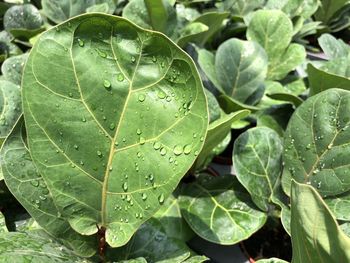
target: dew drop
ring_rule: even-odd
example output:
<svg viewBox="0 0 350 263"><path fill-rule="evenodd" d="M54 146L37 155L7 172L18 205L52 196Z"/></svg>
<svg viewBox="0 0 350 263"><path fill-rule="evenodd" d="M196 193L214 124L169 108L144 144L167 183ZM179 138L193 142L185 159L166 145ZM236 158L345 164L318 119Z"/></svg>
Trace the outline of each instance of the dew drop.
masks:
<svg viewBox="0 0 350 263"><path fill-rule="evenodd" d="M84 41L82 39L78 38L78 43L80 47L83 47L84 45Z"/></svg>
<svg viewBox="0 0 350 263"><path fill-rule="evenodd" d="M131 58L131 62L134 63L135 63L136 59L133 55Z"/></svg>
<svg viewBox="0 0 350 263"><path fill-rule="evenodd" d="M144 137L140 137L140 141L139 141L141 145L145 144L145 140L146 141Z"/></svg>
<svg viewBox="0 0 350 263"><path fill-rule="evenodd" d="M110 81L106 80L105 79L103 84L106 89L110 89L111 88L111 84Z"/></svg>
<svg viewBox="0 0 350 263"><path fill-rule="evenodd" d="M138 97L138 99L141 103L142 102L145 100L145 95L144 94L140 94Z"/></svg>
<svg viewBox="0 0 350 263"><path fill-rule="evenodd" d="M79 148L79 146L75 144L74 147L77 151Z"/></svg>
<svg viewBox="0 0 350 263"><path fill-rule="evenodd" d="M160 153L162 156L166 155L167 151L163 146L160 151Z"/></svg>
<svg viewBox="0 0 350 263"><path fill-rule="evenodd" d="M183 149L184 154L188 155L191 151L192 150L192 146L190 145L185 145Z"/></svg>
<svg viewBox="0 0 350 263"><path fill-rule="evenodd" d="M162 195L159 195L158 200L160 204L163 204L165 199L164 196L164 194L160 194Z"/></svg>
<svg viewBox="0 0 350 263"><path fill-rule="evenodd" d="M181 155L183 152L183 147L182 147L178 145L176 145L173 150L174 154L177 155Z"/></svg>
<svg viewBox="0 0 350 263"><path fill-rule="evenodd" d="M153 146L155 150L157 150L161 148L161 143L159 142L154 142Z"/></svg>
<svg viewBox="0 0 350 263"><path fill-rule="evenodd" d="M126 192L128 190L128 186L127 182L124 182L122 186L123 190Z"/></svg>
<svg viewBox="0 0 350 263"><path fill-rule="evenodd" d="M110 130L114 130L115 128L115 124L113 123L112 122L109 126Z"/></svg>
<svg viewBox="0 0 350 263"><path fill-rule="evenodd" d="M98 150L97 153L98 156L101 157L102 157L102 152Z"/></svg>
<svg viewBox="0 0 350 263"><path fill-rule="evenodd" d="M122 82L124 79L124 75L121 73L120 72L117 76L117 80L120 82Z"/></svg>
<svg viewBox="0 0 350 263"><path fill-rule="evenodd" d="M139 129L137 129L136 133L137 131L137 135L139 135L143 132Z"/></svg>
<svg viewBox="0 0 350 263"><path fill-rule="evenodd" d="M158 91L157 94L158 98L163 99L167 96L166 95L163 91Z"/></svg>
<svg viewBox="0 0 350 263"><path fill-rule="evenodd" d="M147 194L146 193L142 193L142 200L144 200L144 202L147 198Z"/></svg>

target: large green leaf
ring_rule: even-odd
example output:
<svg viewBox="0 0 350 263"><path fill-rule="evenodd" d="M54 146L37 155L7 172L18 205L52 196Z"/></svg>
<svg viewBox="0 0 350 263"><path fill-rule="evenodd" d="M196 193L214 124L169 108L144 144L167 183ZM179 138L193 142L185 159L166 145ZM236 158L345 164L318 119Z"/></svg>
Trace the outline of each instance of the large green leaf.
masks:
<svg viewBox="0 0 350 263"><path fill-rule="evenodd" d="M237 178L247 190L250 194L255 204L261 209L265 211L268 211L271 198L274 189L282 170L282 155L283 149L281 140L276 132L266 127L259 127L250 129L243 133L235 140L233 152L233 160Z"/></svg>
<svg viewBox="0 0 350 263"><path fill-rule="evenodd" d="M9 58L5 60L1 67L1 71L5 79L17 85L21 85L21 82L24 65L27 59L28 55L29 54L21 54L23 55L14 56Z"/></svg>
<svg viewBox="0 0 350 263"><path fill-rule="evenodd" d="M265 52L261 46L253 42L238 40L240 39L230 39L220 45L217 51L215 59L215 67L218 81L226 94L243 103L250 104L255 104L261 97L263 93L258 91L265 88L263 82L266 76L267 68L267 57ZM260 93L260 97L256 97L256 93Z"/></svg>
<svg viewBox="0 0 350 263"><path fill-rule="evenodd" d="M283 78L291 71L295 69L298 65L302 63L306 56L305 49L300 44L291 44L293 33L293 24L286 14L278 10L259 10L253 14L252 18L248 26L247 35L248 40L254 41L260 44L266 51L268 58L268 71L267 78L273 80L278 80Z"/></svg>
<svg viewBox="0 0 350 263"><path fill-rule="evenodd" d="M7 10L4 16L4 28L16 37L24 37L28 39L44 30L42 27L43 21L39 11L36 7L30 4L26 4L24 5L17 5L13 6Z"/></svg>
<svg viewBox="0 0 350 263"><path fill-rule="evenodd" d="M192 59L162 34L141 29L123 18L99 14L87 14L75 18L43 33L34 46L26 64L23 79L24 112L27 128L29 148L35 164L45 180L59 211L76 231L89 236L97 232L96 225L106 228L106 240L113 247L124 245L140 225L154 214L191 166L202 148L207 128L208 121L206 100L198 73Z"/></svg>
<svg viewBox="0 0 350 263"><path fill-rule="evenodd" d="M42 263L49 263L72 262L89 262L89 261L79 257L65 247L58 243L52 240L48 237L44 235L39 235L33 232L24 233L14 232L7 233L0 233L0 262L4 263L8 262L19 263L29 262Z"/></svg>
<svg viewBox="0 0 350 263"><path fill-rule="evenodd" d="M207 136L205 140L204 146L198 157L196 161L196 168L202 168L209 164L209 163L214 156L213 156L212 152L216 146L224 140L231 131L231 126L233 122L239 120L248 116L250 112L249 110L239 110L241 111L234 112L230 114L224 114L221 118L209 124Z"/></svg>
<svg viewBox="0 0 350 263"><path fill-rule="evenodd" d="M284 147L285 151L283 156L285 164L283 176L283 186L286 193L290 195L290 188L291 178L295 179L297 182L310 184L315 187L322 196L333 196L350 190L350 181L349 172L350 158L348 157L350 134L348 113L350 110L350 92L338 89L329 89L309 98L296 110L290 120L285 134Z"/></svg>
<svg viewBox="0 0 350 263"><path fill-rule="evenodd" d="M19 87L11 82L4 80L0 80L0 137L1 145L3 141L9 134L22 113L22 108L21 91Z"/></svg>
<svg viewBox="0 0 350 263"><path fill-rule="evenodd" d="M350 262L350 238L345 235L341 230L335 219L324 202L315 189L307 185L297 183L293 180L292 187L291 198L292 210L291 227L292 235L293 258L292 263L306 263L325 262L329 263L346 262Z"/></svg>
<svg viewBox="0 0 350 263"><path fill-rule="evenodd" d="M62 217L55 204L51 193L42 177L38 172L32 161L31 157L22 137L22 132L23 121L19 121L11 134L6 140L1 150L1 169L8 187L11 192L22 205L40 225L44 229L51 235L61 240L74 249L79 254L86 256L90 256L95 253L97 245L95 239L80 235L73 230L65 218Z"/></svg>
<svg viewBox="0 0 350 263"><path fill-rule="evenodd" d="M55 23L59 23L64 21L72 17L86 12L88 8L97 5L107 3L108 5L108 13L113 13L116 7L117 0L78 0L80 1L72 0L42 0L43 13L51 20L55 22Z"/></svg>
<svg viewBox="0 0 350 263"><path fill-rule="evenodd" d="M246 239L263 226L266 220L266 214L257 209L250 199L250 196L233 175L228 175L215 177L202 174L195 183L192 183L185 186L179 200L181 209L184 217L193 230L201 237L211 242L227 245L234 244Z"/></svg>
<svg viewBox="0 0 350 263"><path fill-rule="evenodd" d="M308 78L310 85L310 96L312 96L325 90L333 88L337 88L341 89L350 90L350 79L331 73L325 71L325 70L318 68L311 64L308 64L307 68Z"/></svg>

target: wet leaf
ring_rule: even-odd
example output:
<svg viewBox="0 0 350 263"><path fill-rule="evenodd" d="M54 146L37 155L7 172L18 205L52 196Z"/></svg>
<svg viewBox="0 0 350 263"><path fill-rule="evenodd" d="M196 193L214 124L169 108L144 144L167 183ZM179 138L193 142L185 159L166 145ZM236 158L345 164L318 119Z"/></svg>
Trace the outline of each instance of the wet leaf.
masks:
<svg viewBox="0 0 350 263"><path fill-rule="evenodd" d="M286 194L290 195L290 188L291 178L300 183L306 183L315 187L322 196L334 196L350 190L349 163L348 152L349 148L350 132L349 126L350 120L347 116L347 112L350 111L350 92L338 89L329 89L310 98L297 108L290 120L284 138L284 154L283 158L285 163L282 183Z"/></svg>
<svg viewBox="0 0 350 263"><path fill-rule="evenodd" d="M161 199L168 197L184 174L189 170L202 147L206 133L208 120L206 100L198 73L191 59L164 35L140 29L126 19L99 14L86 14L70 20L42 34L33 47L25 68L23 80L24 114L27 126L29 148L35 164L47 184L58 210L76 232L89 236L97 232L97 225L106 228L106 240L113 247L124 245L142 223L151 217L162 205ZM142 214L142 218L136 218L134 214Z"/></svg>
<svg viewBox="0 0 350 263"><path fill-rule="evenodd" d="M195 183L186 185L180 197L180 205L183 216L194 231L203 238L211 242L227 245L234 244L246 239L263 226L266 220L266 214L257 209L250 199L250 196L233 175L229 175L214 177L202 174Z"/></svg>

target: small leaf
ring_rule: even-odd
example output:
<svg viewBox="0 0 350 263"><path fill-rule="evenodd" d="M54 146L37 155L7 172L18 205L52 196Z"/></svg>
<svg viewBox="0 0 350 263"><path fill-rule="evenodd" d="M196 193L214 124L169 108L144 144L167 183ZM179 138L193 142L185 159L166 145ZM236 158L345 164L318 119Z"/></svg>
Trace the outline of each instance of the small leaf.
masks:
<svg viewBox="0 0 350 263"><path fill-rule="evenodd" d="M293 180L291 194L292 214L291 223L293 255L292 263L336 262L350 262L350 238L343 233L336 221L321 197L314 188L307 185L297 183Z"/></svg>
<svg viewBox="0 0 350 263"><path fill-rule="evenodd" d="M20 86L21 84L22 75L24 66L28 56L28 54L24 54L22 55L14 56L9 58L5 60L1 67L1 71L5 79L15 84Z"/></svg>
<svg viewBox="0 0 350 263"><path fill-rule="evenodd" d="M293 24L286 14L278 10L260 10L255 12L248 26L247 33L247 39L259 43L266 51L268 58L268 72L267 77L271 80L278 80L283 78L291 71L304 61L306 55L305 50L300 44L291 44L293 33Z"/></svg>
<svg viewBox="0 0 350 263"><path fill-rule="evenodd" d="M333 36L329 34L322 34L318 39L319 44L321 47L323 51L328 58L329 59L334 59L347 57L350 52L350 47L341 39L337 39Z"/></svg>
<svg viewBox="0 0 350 263"><path fill-rule="evenodd" d="M266 220L266 214L258 210L251 201L249 195L233 175L229 175L214 177L202 174L195 183L192 183L185 186L180 197L180 205L183 216L194 231L203 238L211 242L225 245L234 244L246 239L263 226Z"/></svg>
<svg viewBox="0 0 350 263"><path fill-rule="evenodd" d="M257 44L253 42L238 40L240 39L230 39L220 45L217 51L215 59L215 67L218 80L222 88L227 95L245 104L254 104L261 99L255 95L259 89L264 89L264 85L263 82L266 76L267 68L267 57L265 51Z"/></svg>
<svg viewBox="0 0 350 263"><path fill-rule="evenodd" d="M346 193L333 197L323 199L328 206L337 220L350 221L350 212L349 214L350 208L350 193L346 191Z"/></svg>
<svg viewBox="0 0 350 263"><path fill-rule="evenodd" d="M9 32L16 37L23 37L27 39L45 30L42 28L43 22L42 18L40 13L34 5L28 4L23 5L17 5L13 6L7 10L4 16L4 28Z"/></svg>
<svg viewBox="0 0 350 263"><path fill-rule="evenodd" d="M11 82L4 80L0 80L0 138L2 142L9 134L22 113L22 108L21 91L19 87Z"/></svg>
<svg viewBox="0 0 350 263"><path fill-rule="evenodd" d="M267 259L261 259L257 261L254 262L258 263L287 263L289 262L276 258L271 258Z"/></svg>
<svg viewBox="0 0 350 263"><path fill-rule="evenodd" d="M237 178L250 194L255 204L264 211L268 211L271 198L274 189L282 170L282 153L283 149L281 140L276 132L266 127L259 127L247 130L243 133L235 140L233 152L233 160L236 171Z"/></svg>
<svg viewBox="0 0 350 263"><path fill-rule="evenodd" d="M322 196L332 196L340 194L350 190L350 180L348 167L349 163L348 152L349 148L350 130L348 127L350 123L350 119L347 114L350 110L350 92L338 89L329 89L309 98L300 106L296 110L290 120L284 138L284 154L283 158L285 163L282 183L286 194L290 195L290 189L291 177L298 182L310 184L315 187Z"/></svg>

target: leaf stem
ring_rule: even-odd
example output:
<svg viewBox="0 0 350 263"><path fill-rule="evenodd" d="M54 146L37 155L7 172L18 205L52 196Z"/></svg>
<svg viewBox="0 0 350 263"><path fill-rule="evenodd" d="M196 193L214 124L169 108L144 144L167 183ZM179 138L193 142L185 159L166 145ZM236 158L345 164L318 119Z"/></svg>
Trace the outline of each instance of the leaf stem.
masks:
<svg viewBox="0 0 350 263"><path fill-rule="evenodd" d="M98 229L98 233L97 231L98 237L98 252L102 263L106 262L105 254L107 246L106 241L105 235L106 229L105 227L98 227L97 225Z"/></svg>

